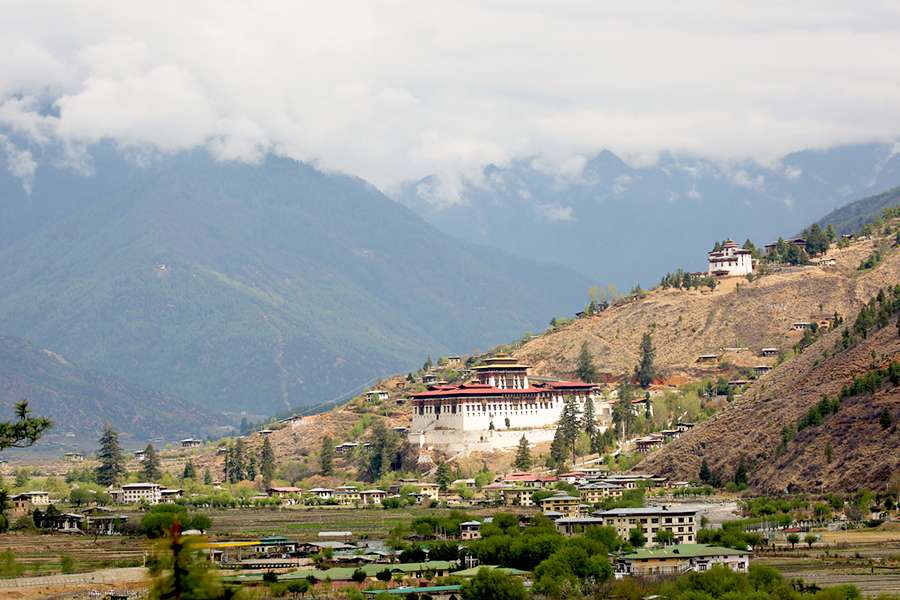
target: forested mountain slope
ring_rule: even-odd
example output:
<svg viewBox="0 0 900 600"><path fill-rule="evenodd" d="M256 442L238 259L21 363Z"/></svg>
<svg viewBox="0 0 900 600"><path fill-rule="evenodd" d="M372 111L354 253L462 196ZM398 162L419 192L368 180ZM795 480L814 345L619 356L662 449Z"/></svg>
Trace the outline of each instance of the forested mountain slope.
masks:
<svg viewBox="0 0 900 600"><path fill-rule="evenodd" d="M455 240L438 231L360 179L320 172L310 166L271 157L256 165L215 161L202 151L147 159L141 164L125 159L111 147L95 147L91 175L41 163L30 194L7 172L0 173L0 331L45 345L85 366L211 409L261 416L339 396L374 378L420 364L427 353L465 352L519 336L544 324L549 315L576 310L589 282L567 269L524 260Z"/></svg>
<svg viewBox="0 0 900 600"><path fill-rule="evenodd" d="M50 418L55 424L41 443L42 448L59 442L80 447L92 447L104 424L109 422L128 439L146 440L158 436L171 441L179 436L204 436L225 422L223 418L172 398L140 389L117 378L84 369L63 356L31 344L19 338L0 336L0 404L5 418L9 418L16 402L26 398L35 414Z"/></svg>

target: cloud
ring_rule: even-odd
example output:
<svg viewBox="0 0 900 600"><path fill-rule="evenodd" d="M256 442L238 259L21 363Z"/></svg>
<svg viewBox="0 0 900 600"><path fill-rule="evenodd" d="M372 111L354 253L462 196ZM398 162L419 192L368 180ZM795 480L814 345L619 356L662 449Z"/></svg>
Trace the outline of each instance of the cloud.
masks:
<svg viewBox="0 0 900 600"><path fill-rule="evenodd" d="M736 185L750 189L761 191L765 188L765 179L763 175L752 176L746 170L737 170L732 176L732 180Z"/></svg>
<svg viewBox="0 0 900 600"><path fill-rule="evenodd" d="M575 220L573 208L569 207L561 206L557 204L535 204L534 209L547 220L551 222L569 222Z"/></svg>
<svg viewBox="0 0 900 600"><path fill-rule="evenodd" d="M801 0L789 4L769 2L722 5L701 0L631 4L572 1L553 3L461 0L427 8L405 0L215 3L9 0L0 25L0 125L28 135L35 144L61 143L74 164L85 165L83 149L98 140L113 140L129 151L171 152L204 145L222 159L254 162L269 151L360 176L386 188L434 172L442 183L431 192L451 200L463 181L478 182L482 165L536 156L563 176L575 177L587 157L606 147L623 156L652 157L665 148L735 161L747 158L768 160L798 148L895 137L900 131L900 12L890 4Z"/></svg>
<svg viewBox="0 0 900 600"><path fill-rule="evenodd" d="M6 166L10 173L21 180L24 190L29 194L31 193L33 181L37 168L37 163L34 159L30 150L17 147L7 136L0 134L0 147L6 156Z"/></svg>

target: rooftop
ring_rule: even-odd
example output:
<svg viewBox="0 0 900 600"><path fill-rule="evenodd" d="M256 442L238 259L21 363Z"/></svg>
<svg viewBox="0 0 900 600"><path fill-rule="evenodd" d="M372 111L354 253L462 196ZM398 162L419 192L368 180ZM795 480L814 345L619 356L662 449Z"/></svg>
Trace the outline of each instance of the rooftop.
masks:
<svg viewBox="0 0 900 600"><path fill-rule="evenodd" d="M678 545L641 549L635 552L622 556L626 559L638 559L686 557L723 556L749 555L748 551L729 548L718 546L712 546L704 544L680 544Z"/></svg>
<svg viewBox="0 0 900 600"><path fill-rule="evenodd" d="M603 511L594 512L595 515L606 516L648 515L681 514L689 514L693 515L697 513L697 509L684 509L665 507L646 507L642 508L619 508Z"/></svg>

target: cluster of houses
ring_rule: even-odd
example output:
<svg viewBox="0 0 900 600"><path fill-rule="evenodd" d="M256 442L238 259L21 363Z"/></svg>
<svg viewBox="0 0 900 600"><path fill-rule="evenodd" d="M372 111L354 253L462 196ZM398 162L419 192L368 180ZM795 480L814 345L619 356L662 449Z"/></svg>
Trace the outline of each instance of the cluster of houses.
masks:
<svg viewBox="0 0 900 600"><path fill-rule="evenodd" d="M110 535L119 532L122 524L127 521L127 516L116 514L111 510L103 507L92 507L84 509L80 513L68 512L61 512L52 505L49 492L43 491L29 491L11 496L8 514L14 518L31 515L36 527L43 529L53 530L66 533L87 533L97 535Z"/></svg>

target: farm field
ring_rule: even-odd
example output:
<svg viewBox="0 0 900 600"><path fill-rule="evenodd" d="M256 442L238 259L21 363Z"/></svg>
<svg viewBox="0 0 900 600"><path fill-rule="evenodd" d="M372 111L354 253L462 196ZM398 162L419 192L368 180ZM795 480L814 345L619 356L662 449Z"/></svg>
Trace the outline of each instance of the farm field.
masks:
<svg viewBox="0 0 900 600"><path fill-rule="evenodd" d="M780 571L785 578L801 578L808 584L815 584L821 587L842 584L855 584L866 596L889 592L900 593L900 525L894 524L874 529L815 532L821 535L821 541L810 549L798 545L796 551L782 551L773 556L764 554L754 558L754 562L770 565Z"/></svg>

